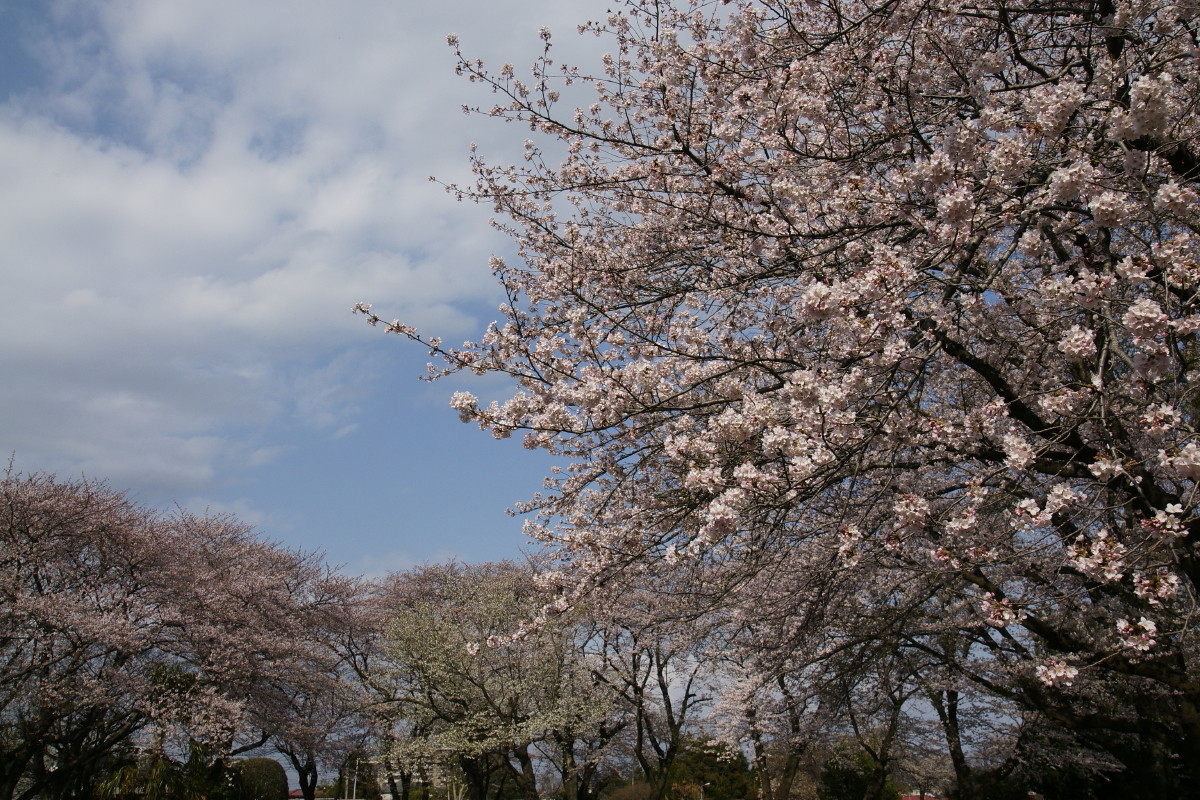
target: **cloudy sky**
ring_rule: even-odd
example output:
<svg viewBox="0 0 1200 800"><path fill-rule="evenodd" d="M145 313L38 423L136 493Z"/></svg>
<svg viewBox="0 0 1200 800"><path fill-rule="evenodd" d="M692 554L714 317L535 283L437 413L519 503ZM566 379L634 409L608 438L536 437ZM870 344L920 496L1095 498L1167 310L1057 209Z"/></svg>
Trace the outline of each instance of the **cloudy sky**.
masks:
<svg viewBox="0 0 1200 800"><path fill-rule="evenodd" d="M551 27L561 50L575 42L574 25L604 10L595 2L443 0L0 0L0 449L21 470L103 478L147 505L233 511L269 537L308 549L322 549L353 572L376 572L436 558L493 559L520 553L520 522L504 515L505 506L536 491L548 462L512 441L498 442L459 421L446 400L463 383L421 383L427 353L368 327L349 310L359 300L449 341L477 337L501 300L486 267L488 254L510 252L509 243L487 226L487 210L455 202L427 177L463 181L470 141L498 162L519 154L525 130L461 114L460 105L491 100L481 88L455 76L446 33L458 33L465 51L494 63L529 64L539 50L538 28ZM468 385L479 396L500 396L503 385Z"/></svg>

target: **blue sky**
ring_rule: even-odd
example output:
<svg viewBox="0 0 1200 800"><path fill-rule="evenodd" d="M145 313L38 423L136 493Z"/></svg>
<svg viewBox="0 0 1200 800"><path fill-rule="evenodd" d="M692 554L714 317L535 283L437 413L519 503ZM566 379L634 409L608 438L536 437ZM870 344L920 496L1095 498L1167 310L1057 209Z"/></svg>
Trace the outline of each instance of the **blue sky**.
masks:
<svg viewBox="0 0 1200 800"><path fill-rule="evenodd" d="M487 226L488 209L455 202L427 177L464 181L470 141L495 161L518 159L526 131L460 113L461 103L490 103L482 88L456 76L445 34L458 33L465 51L493 63L529 64L539 50L538 27L551 27L559 50L576 46L575 24L604 11L598 3L393 0L0 0L0 450L14 456L17 470L102 478L148 505L234 512L271 538L326 554L352 572L374 573L452 556L471 561L517 556L525 542L504 508L538 490L549 460L462 424L446 402L457 388L495 399L507 389L494 379L420 382L428 356L422 349L368 327L349 310L359 300L450 342L478 336L501 299L486 266L489 254L511 255L510 243Z"/></svg>

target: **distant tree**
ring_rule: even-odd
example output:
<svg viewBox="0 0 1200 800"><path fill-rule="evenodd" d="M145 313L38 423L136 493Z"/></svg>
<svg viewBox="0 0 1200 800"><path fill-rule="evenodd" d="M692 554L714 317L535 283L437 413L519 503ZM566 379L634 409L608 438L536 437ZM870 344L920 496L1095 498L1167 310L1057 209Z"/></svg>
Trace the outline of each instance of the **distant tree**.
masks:
<svg viewBox="0 0 1200 800"><path fill-rule="evenodd" d="M389 755L399 764L447 763L463 777L471 800L486 800L518 796L533 800L539 798L539 768L548 763L559 769L559 783L581 797L595 772L595 746L613 733L608 723L614 702L613 694L595 680L570 617L544 621L539 627L521 629L541 607L529 567L507 562L495 564L426 566L390 577L381 588L381 600L389 610L382 645L384 656L374 669L373 681L384 684L394 715L407 721L407 735L393 738Z"/></svg>
<svg viewBox="0 0 1200 800"><path fill-rule="evenodd" d="M272 704L271 741L275 749L288 760L298 776L299 787L306 800L315 799L320 776L325 772L339 767L352 751L363 746L371 734L372 719L368 707L374 700L364 686L356 669L357 653L347 652L346 643L362 633L364 608L371 602L365 582L344 578L330 578L323 581L324 595L321 605L310 614L303 634L308 646L287 671L271 684L270 700Z"/></svg>
<svg viewBox="0 0 1200 800"><path fill-rule="evenodd" d="M111 754L136 743L157 754L190 753L188 769L220 771L228 757L264 744L290 711L277 702L281 685L299 680L316 646L311 627L325 606L339 601L338 579L315 558L257 539L247 526L228 516L203 517L180 511L166 516L138 506L101 483L7 473L0 482L0 800L86 796L100 778ZM149 767L135 763L134 777Z"/></svg>
<svg viewBox="0 0 1200 800"><path fill-rule="evenodd" d="M630 747L638 775L652 789L651 800L661 800L669 794L677 776L676 763L686 745L697 714L710 701L709 682L713 676L710 663L696 646L695 632L685 626L650 622L646 604L652 601L642 592L638 598L632 592L616 608L603 610L598 632L588 644L596 664L594 672L596 681L610 688L618 702L618 708L628 721L622 736Z"/></svg>
<svg viewBox="0 0 1200 800"><path fill-rule="evenodd" d="M151 711L143 704L153 693L154 636L145 630L155 620L154 600L137 574L155 572L158 566L145 540L154 518L99 483L61 483L48 476L19 476L9 472L0 483L0 649L0 799L23 795L71 793L89 786L106 755L148 724Z"/></svg>
<svg viewBox="0 0 1200 800"><path fill-rule="evenodd" d="M280 715L283 723L273 732L272 745L287 759L297 774L301 791L305 800L315 800L320 775L342 764L351 751L362 744L369 734L367 716L357 681L336 671L321 673L328 665L314 665L304 679L280 688L280 702L286 704L284 713Z"/></svg>
<svg viewBox="0 0 1200 800"><path fill-rule="evenodd" d="M736 644L736 637L756 635L752 629L736 631L735 640L723 639L703 651L716 665L721 679L715 682L715 703L707 716L706 728L722 741L734 746L746 746L752 761L757 795L764 800L792 800L798 787L811 777L811 760L818 745L828 740L841 726L845 718L844 698L837 690L837 682L826 662L809 665L758 664L743 659L746 649Z"/></svg>

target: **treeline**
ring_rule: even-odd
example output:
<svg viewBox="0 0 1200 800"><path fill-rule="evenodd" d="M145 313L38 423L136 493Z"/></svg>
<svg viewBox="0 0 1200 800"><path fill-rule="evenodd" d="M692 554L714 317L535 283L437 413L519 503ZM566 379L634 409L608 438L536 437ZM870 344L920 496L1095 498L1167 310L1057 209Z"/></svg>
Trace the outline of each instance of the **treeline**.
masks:
<svg viewBox="0 0 1200 800"><path fill-rule="evenodd" d="M167 516L139 506L102 483L7 473L0 484L0 799L184 796L182 786L233 785L232 758L273 744L287 749L310 733L299 727L304 703L335 688L336 662L321 643L327 632L337 631L359 584L327 568L320 559L257 538L246 525L229 516L197 516L181 510Z"/></svg>
<svg viewBox="0 0 1200 800"><path fill-rule="evenodd" d="M1002 687L971 681L946 669L962 640L838 639L831 624L825 648L774 662L751 659L739 620L689 614L686 587L651 586L595 606L547 603L531 564L430 565L370 581L343 576L310 556L261 539L232 517L153 513L97 482L7 474L0 493L0 799L165 797L247 798L243 757L272 754L292 764L308 799L341 768L340 794L367 796L378 786L399 800L541 800L712 800L894 797L898 788L980 798L1109 796L1128 789L1119 764L1062 722L1015 701Z"/></svg>

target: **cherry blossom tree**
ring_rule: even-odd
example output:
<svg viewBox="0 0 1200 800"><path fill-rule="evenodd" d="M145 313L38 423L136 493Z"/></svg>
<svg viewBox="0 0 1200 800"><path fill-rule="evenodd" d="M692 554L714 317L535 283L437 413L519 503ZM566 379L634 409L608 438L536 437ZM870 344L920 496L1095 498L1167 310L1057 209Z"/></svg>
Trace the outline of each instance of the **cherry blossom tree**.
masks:
<svg viewBox="0 0 1200 800"><path fill-rule="evenodd" d="M200 517L182 511L165 516L139 506L101 483L7 473L0 482L0 799L87 796L106 758L119 746L137 746L156 754L203 753L217 772L224 758L259 747L287 723L288 706L279 702L284 686L299 684L317 649L312 632L328 606L342 601L344 581L312 556L293 552L254 537L247 526L228 516Z"/></svg>
<svg viewBox="0 0 1200 800"><path fill-rule="evenodd" d="M842 709L834 690L837 684L826 673L827 661L805 666L786 665L770 675L757 674L754 666L743 660L743 648L731 645L706 651L704 655L718 665L720 679L715 682L714 706L709 715L709 730L729 746L742 749L750 754L760 800L789 800L811 765L814 746L835 736Z"/></svg>
<svg viewBox="0 0 1200 800"><path fill-rule="evenodd" d="M269 690L260 693L264 702L263 718L270 721L271 744L278 753L286 758L296 772L299 787L306 800L314 800L322 772L336 769L372 736L371 706L374 698L359 678L344 643L356 640L361 634L365 607L370 603L367 583L332 575L324 580L325 600L303 623L303 630L297 632L306 647L295 655L288 669L278 671L268 683Z"/></svg>
<svg viewBox="0 0 1200 800"><path fill-rule="evenodd" d="M103 487L91 484L62 484L43 476L26 479L9 473L0 484L0 564L0 760L0 797L29 796L45 791L68 791L88 786L103 755L144 727L150 713L143 700L160 681L153 662L152 601L129 578L135 571L154 571L151 554L139 547L138 533L151 524L151 516Z"/></svg>
<svg viewBox="0 0 1200 800"><path fill-rule="evenodd" d="M271 746L291 764L297 776L299 788L306 800L314 800L320 778L324 770L336 769L356 747L360 747L369 736L369 718L366 712L366 699L357 682L339 671L319 662L308 662L305 666L310 670L302 680L295 680L277 688L275 699L281 706L274 717L280 723L272 728Z"/></svg>
<svg viewBox="0 0 1200 800"><path fill-rule="evenodd" d="M620 614L616 617L610 609L598 615L597 630L588 643L588 649L596 655L594 679L612 690L626 724L625 739L639 776L649 788L647 796L653 800L660 800L669 795L677 774L675 767L688 742L688 736L696 730L697 719L711 699L711 687L714 671L692 632L679 625L668 624L647 614L651 606L643 594L640 601L628 595L619 606ZM640 611L640 619L629 610Z"/></svg>
<svg viewBox="0 0 1200 800"><path fill-rule="evenodd" d="M988 692L1013 700L1100 752L1151 794L1200 778L1200 696L1196 658L1200 453L1196 432L1200 265L1198 7L1188 0L963 3L757 0L637 0L583 29L612 43L595 72L557 63L548 30L544 54L525 79L507 64L493 71L459 51L459 71L496 92L497 105L477 111L530 128L522 163L499 167L473 155L478 182L455 192L493 205L520 250L517 262L492 261L509 300L479 341L452 348L358 306L370 322L427 345L442 362L433 372L505 373L520 385L509 399L488 404L460 391L450 403L466 420L559 456L565 467L530 503L529 533L558 558L558 587L566 599L654 584L689 588L679 596L735 625L756 624L765 632L759 658L817 662L834 642L865 641L885 631L915 649L942 635L965 638L968 653L945 664Z"/></svg>
<svg viewBox="0 0 1200 800"><path fill-rule="evenodd" d="M439 764L462 772L469 796L478 800L517 795L535 800L542 794L540 770L549 764L557 769L566 795L585 799L597 774L598 750L622 726L612 724L614 697L593 679L594 666L584 653L580 631L564 617L514 637L522 622L536 613L539 603L530 568L509 562L466 566L460 564L430 565L396 575L384 582L381 595L389 611L380 642L382 656L372 670L371 680L385 689L386 713L405 723L407 735L393 737L388 755L396 764Z"/></svg>

